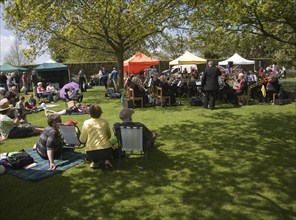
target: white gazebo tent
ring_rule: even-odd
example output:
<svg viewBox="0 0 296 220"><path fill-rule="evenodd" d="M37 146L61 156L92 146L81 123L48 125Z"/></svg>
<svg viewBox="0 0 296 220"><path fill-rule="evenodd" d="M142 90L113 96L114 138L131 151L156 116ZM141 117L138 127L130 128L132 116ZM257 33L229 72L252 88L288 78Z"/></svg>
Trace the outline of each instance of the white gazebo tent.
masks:
<svg viewBox="0 0 296 220"><path fill-rule="evenodd" d="M184 54L174 60L170 61L169 63L170 67L172 65L178 65L195 64L204 64L208 61L207 60L199 57L187 51Z"/></svg>
<svg viewBox="0 0 296 220"><path fill-rule="evenodd" d="M233 56L223 61L221 61L217 64L222 65L227 65L230 63L228 62L233 62L233 65L253 65L251 64L255 65L255 61L251 60L248 60L240 56L239 54L235 53Z"/></svg>

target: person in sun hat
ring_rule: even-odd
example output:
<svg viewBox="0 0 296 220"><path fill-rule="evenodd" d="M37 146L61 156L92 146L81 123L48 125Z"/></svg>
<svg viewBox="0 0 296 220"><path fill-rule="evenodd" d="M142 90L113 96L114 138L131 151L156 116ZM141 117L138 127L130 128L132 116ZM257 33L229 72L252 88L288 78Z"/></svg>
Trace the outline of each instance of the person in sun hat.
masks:
<svg viewBox="0 0 296 220"><path fill-rule="evenodd" d="M119 118L120 118L122 122L120 124L119 122L114 124L113 127L114 135L118 138L122 137L121 136L120 131L120 126L139 127L143 127L143 133L144 147L143 151L150 148L154 146L154 143L157 136L157 133L151 131L143 124L139 122L133 122L132 119L132 115L134 114L134 110L130 108L123 108L119 113Z"/></svg>
<svg viewBox="0 0 296 220"><path fill-rule="evenodd" d="M79 138L81 143L85 143L86 154L89 160L93 161L90 165L91 168L98 168L100 163L104 161L106 168L113 167L109 160L111 158L113 151L113 146L110 140L111 136L111 132L108 121L102 118L101 119L102 110L100 106L96 104L92 104L89 109L89 113L91 118L85 121L82 126L81 133Z"/></svg>
<svg viewBox="0 0 296 220"><path fill-rule="evenodd" d="M14 111L15 115L14 118L10 118L7 114L12 107L9 103L7 99L2 99L0 102L0 132L3 139L12 138L19 138L28 137L39 134L44 130L42 128L38 128L31 125L22 126L22 127L19 126L20 122L17 111Z"/></svg>

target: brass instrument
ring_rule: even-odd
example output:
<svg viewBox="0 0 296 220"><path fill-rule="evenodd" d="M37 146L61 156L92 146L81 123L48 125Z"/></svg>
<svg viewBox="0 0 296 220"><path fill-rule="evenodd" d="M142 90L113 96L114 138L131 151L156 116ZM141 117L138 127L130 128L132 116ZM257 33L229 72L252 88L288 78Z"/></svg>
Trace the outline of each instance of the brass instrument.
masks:
<svg viewBox="0 0 296 220"><path fill-rule="evenodd" d="M239 86L239 84L236 80L232 79L227 79L226 82L229 86L233 88L234 87Z"/></svg>
<svg viewBox="0 0 296 220"><path fill-rule="evenodd" d="M268 81L268 77L267 77L263 79L262 79L255 83L249 86L250 89L255 88L257 86L264 84Z"/></svg>

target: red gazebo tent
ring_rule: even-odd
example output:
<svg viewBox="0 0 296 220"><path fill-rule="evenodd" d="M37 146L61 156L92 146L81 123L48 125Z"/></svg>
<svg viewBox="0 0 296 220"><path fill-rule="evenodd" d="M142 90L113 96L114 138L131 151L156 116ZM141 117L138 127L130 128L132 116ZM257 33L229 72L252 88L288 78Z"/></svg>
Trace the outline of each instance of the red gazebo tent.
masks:
<svg viewBox="0 0 296 220"><path fill-rule="evenodd" d="M136 74L143 69L144 70L151 66L156 65L157 65L161 62L159 60L151 58L144 54L140 52L138 52L130 58L124 61L124 72L128 72L130 74Z"/></svg>

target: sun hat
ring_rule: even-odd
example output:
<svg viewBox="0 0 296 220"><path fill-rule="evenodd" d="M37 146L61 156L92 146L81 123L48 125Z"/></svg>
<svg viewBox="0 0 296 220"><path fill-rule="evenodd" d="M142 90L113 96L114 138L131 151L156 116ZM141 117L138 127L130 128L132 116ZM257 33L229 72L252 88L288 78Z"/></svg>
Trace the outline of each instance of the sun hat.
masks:
<svg viewBox="0 0 296 220"><path fill-rule="evenodd" d="M130 108L125 108L121 110L119 114L119 118L123 121L124 121L130 118L131 116L134 112L134 110Z"/></svg>
<svg viewBox="0 0 296 220"><path fill-rule="evenodd" d="M5 98L1 100L0 103L0 111L4 111L10 108L11 108L11 106L8 101L9 100Z"/></svg>

